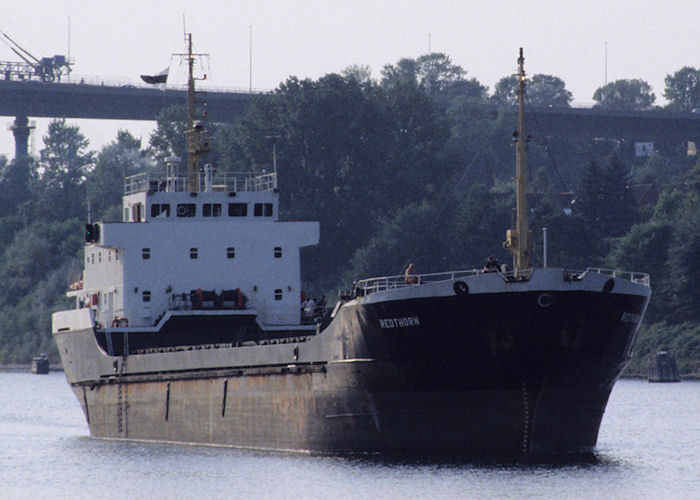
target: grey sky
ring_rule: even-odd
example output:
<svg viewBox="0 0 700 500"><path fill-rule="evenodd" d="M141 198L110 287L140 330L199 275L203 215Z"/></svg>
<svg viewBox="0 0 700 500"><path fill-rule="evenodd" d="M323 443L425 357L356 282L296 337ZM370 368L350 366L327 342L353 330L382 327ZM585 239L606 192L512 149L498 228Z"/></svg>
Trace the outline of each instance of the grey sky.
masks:
<svg viewBox="0 0 700 500"><path fill-rule="evenodd" d="M497 80L515 71L518 46L525 47L526 72L552 74L562 78L578 103L591 103L594 90L605 82L605 41L608 48L608 81L624 78L642 78L652 85L659 103L663 103L664 77L686 65L700 67L700 1L676 1L589 0L585 2L532 0L524 2L370 0L366 1L285 1L259 0L255 2L131 0L104 2L80 0L34 0L22 2L1 1L13 7L0 9L0 27L38 57L68 53L68 20L70 16L70 56L74 59L73 78L95 75L118 81L137 80L139 74L158 72L169 64L171 54L183 51L183 13L188 31L192 31L197 51L209 53L208 83L213 86L249 88L249 26L253 25L253 88L271 89L291 75L314 78L357 64L368 64L377 78L383 65L405 57L415 57L428 52L429 33L432 52L445 52L471 76L492 89ZM95 149L114 138L118 128L130 128L145 141L152 124L100 123L76 121ZM13 155L12 135L2 126L0 130L0 154ZM0 60L18 60L4 45L0 47ZM37 140L45 131L47 120L38 120Z"/></svg>

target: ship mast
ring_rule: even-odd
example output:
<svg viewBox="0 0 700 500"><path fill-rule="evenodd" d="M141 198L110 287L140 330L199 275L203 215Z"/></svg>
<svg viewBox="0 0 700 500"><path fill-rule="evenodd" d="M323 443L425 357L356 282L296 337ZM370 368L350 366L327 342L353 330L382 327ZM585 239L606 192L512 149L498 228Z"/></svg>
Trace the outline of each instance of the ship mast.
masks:
<svg viewBox="0 0 700 500"><path fill-rule="evenodd" d="M188 67L187 108L186 129L187 159L187 184L186 189L191 192L196 192L200 191L200 170L199 165L201 156L209 151L209 142L205 140L201 123L195 120L195 97L196 93L195 88L194 65L195 57L200 56L204 56L207 54L194 54L192 47L192 37L191 33L186 33L187 53L181 55L187 59ZM200 79L207 79L205 75Z"/></svg>
<svg viewBox="0 0 700 500"><path fill-rule="evenodd" d="M516 223L515 228L507 230L505 246L513 254L515 274L516 277L523 277L523 272L530 267L530 244L526 196L527 156L526 150L528 139L525 133L524 103L526 80L524 65L523 49L520 48L518 63L518 130L513 135L513 139L516 144Z"/></svg>

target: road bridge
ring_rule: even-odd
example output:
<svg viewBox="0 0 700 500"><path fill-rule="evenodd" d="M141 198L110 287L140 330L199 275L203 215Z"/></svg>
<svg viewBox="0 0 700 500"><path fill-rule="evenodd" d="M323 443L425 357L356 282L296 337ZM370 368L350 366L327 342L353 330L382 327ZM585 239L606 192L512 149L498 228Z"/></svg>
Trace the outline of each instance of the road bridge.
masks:
<svg viewBox="0 0 700 500"><path fill-rule="evenodd" d="M186 105L186 89L159 88L128 85L121 86L78 83L46 83L35 81L0 81L0 116L16 117L12 128L15 136L15 156L27 155L27 142L29 134L28 117L48 117L155 121L161 110L174 105ZM198 101L207 103L207 111L209 119L216 122L233 122L248 106L250 99L250 93L227 91L207 91L199 93Z"/></svg>
<svg viewBox="0 0 700 500"><path fill-rule="evenodd" d="M649 142L669 144L682 144L692 140L700 147L700 113L678 112L663 110L638 111L634 110L612 110L600 108L556 107L533 107L528 112L529 131L542 133L550 136L567 135L590 139L601 138L623 140L630 142Z"/></svg>
<svg viewBox="0 0 700 500"><path fill-rule="evenodd" d="M27 155L28 117L52 117L133 120L155 120L162 109L174 105L184 105L186 98L186 90L167 88L163 90L153 87L75 83L47 83L32 81L0 81L0 116L16 117L13 132L15 136L15 156ZM700 146L700 114L671 112L662 110L640 111L619 111L596 108L532 107L528 117L528 130L551 136L564 135L576 135L582 138L596 138L619 139L631 142L654 142L680 145L691 140ZM233 122L249 105L251 94L233 91L207 91L201 101L206 101L209 119L215 122Z"/></svg>

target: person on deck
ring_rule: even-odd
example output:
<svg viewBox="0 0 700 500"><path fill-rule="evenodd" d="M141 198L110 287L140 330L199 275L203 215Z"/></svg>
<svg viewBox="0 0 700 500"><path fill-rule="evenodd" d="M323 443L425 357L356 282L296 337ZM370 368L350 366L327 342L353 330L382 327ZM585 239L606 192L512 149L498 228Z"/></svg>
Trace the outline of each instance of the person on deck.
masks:
<svg viewBox="0 0 700 500"><path fill-rule="evenodd" d="M500 269L498 262L493 256L489 256L483 269L483 272L487 273L494 272L498 272Z"/></svg>
<svg viewBox="0 0 700 500"><path fill-rule="evenodd" d="M408 285L414 285L419 283L419 279L413 263L410 263L405 271L405 283Z"/></svg>

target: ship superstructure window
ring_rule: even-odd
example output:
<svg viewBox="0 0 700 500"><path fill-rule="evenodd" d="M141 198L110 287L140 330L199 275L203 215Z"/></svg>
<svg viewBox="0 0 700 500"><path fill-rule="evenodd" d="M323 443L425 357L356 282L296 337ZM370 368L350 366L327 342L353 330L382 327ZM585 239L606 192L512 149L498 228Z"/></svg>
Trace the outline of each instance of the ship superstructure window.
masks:
<svg viewBox="0 0 700 500"><path fill-rule="evenodd" d="M193 259L197 259L198 257L198 249L196 248L190 248L190 258Z"/></svg>
<svg viewBox="0 0 700 500"><path fill-rule="evenodd" d="M161 204L155 203L151 205L151 217L170 217L170 204L166 203Z"/></svg>
<svg viewBox="0 0 700 500"><path fill-rule="evenodd" d="M247 210L248 206L247 203L228 203L228 215L235 217L243 217L247 216Z"/></svg>
<svg viewBox="0 0 700 500"><path fill-rule="evenodd" d="M222 207L220 203L204 203L203 206L203 217L220 217L222 214Z"/></svg>
<svg viewBox="0 0 700 500"><path fill-rule="evenodd" d="M228 259L232 259L235 258L235 248L233 247L228 247L226 250L226 255Z"/></svg>
<svg viewBox="0 0 700 500"><path fill-rule="evenodd" d="M274 257L277 258L281 258L282 256L282 248L280 247L275 247L274 250Z"/></svg>
<svg viewBox="0 0 700 500"><path fill-rule="evenodd" d="M142 251L142 257L145 261L146 260L150 259L151 253L150 248L143 248Z"/></svg>
<svg viewBox="0 0 700 500"><path fill-rule="evenodd" d="M276 300L282 300L283 296L283 292L282 289L275 289L274 294L275 301Z"/></svg>
<svg viewBox="0 0 700 500"><path fill-rule="evenodd" d="M142 294L142 298L143 302L150 302L151 300L151 292L149 291L143 291Z"/></svg>
<svg viewBox="0 0 700 500"><path fill-rule="evenodd" d="M195 217L196 213L196 204L192 203L183 203L177 205L177 217Z"/></svg>
<svg viewBox="0 0 700 500"><path fill-rule="evenodd" d="M260 216L271 217L273 214L273 203L255 203L254 206L254 216Z"/></svg>

